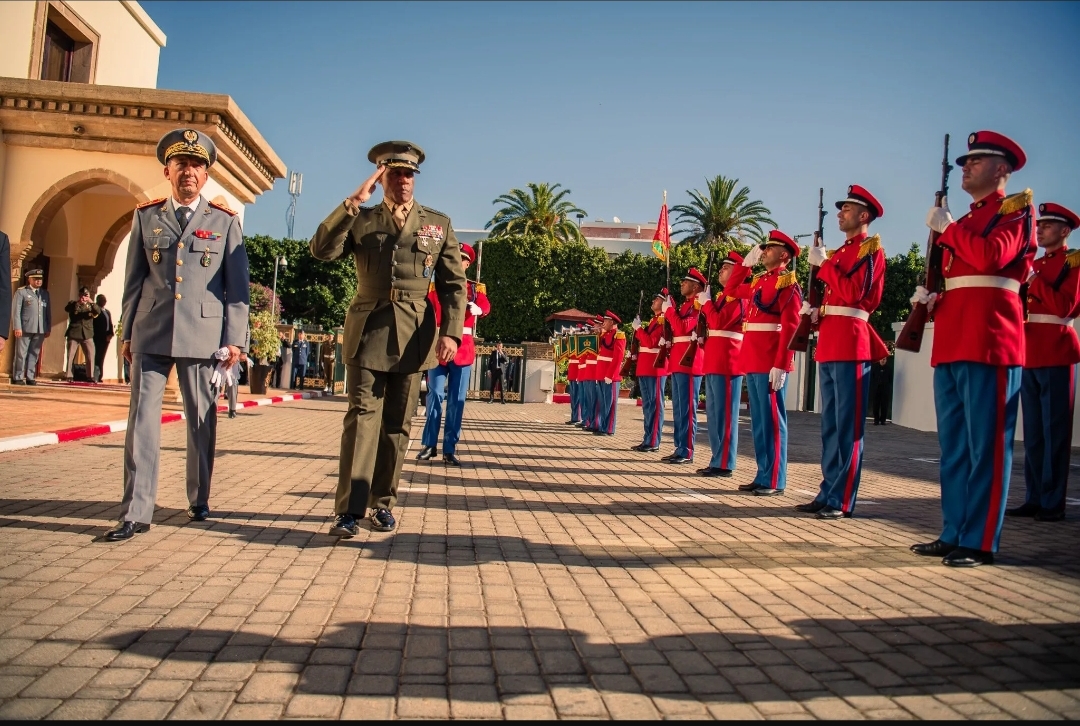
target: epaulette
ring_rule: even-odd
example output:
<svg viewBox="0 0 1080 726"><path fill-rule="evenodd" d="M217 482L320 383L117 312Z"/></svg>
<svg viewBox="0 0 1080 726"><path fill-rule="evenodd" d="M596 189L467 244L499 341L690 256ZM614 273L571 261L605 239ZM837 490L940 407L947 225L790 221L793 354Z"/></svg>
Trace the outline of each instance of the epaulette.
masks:
<svg viewBox="0 0 1080 726"><path fill-rule="evenodd" d="M796 274L793 270L789 272L779 275L775 286L777 290L786 288L796 283Z"/></svg>
<svg viewBox="0 0 1080 726"><path fill-rule="evenodd" d="M477 293L484 294L486 295L486 283L475 283L475 289Z"/></svg>
<svg viewBox="0 0 1080 726"><path fill-rule="evenodd" d="M449 220L449 215L446 214L438 210L422 205L421 204L422 209L423 209L427 212L433 213L433 214L445 217Z"/></svg>
<svg viewBox="0 0 1080 726"><path fill-rule="evenodd" d="M755 284L763 277L769 273L765 272L761 272L754 275L751 280L751 285Z"/></svg>
<svg viewBox="0 0 1080 726"><path fill-rule="evenodd" d="M232 216L236 216L237 212L222 204L212 201L208 201L208 206L209 206L224 212Z"/></svg>
<svg viewBox="0 0 1080 726"><path fill-rule="evenodd" d="M699 310L701 307L701 305L697 299L695 298L692 303L692 306L694 310Z"/></svg>
<svg viewBox="0 0 1080 726"><path fill-rule="evenodd" d="M1033 201L1033 191L1029 188L1021 192L1007 197L1002 200L998 213L999 215L1003 216L1015 213L1029 207Z"/></svg>
<svg viewBox="0 0 1080 726"><path fill-rule="evenodd" d="M616 341L617 340L625 340L626 335L622 331L618 331L615 336Z"/></svg>
<svg viewBox="0 0 1080 726"><path fill-rule="evenodd" d="M136 209L142 209L147 207L154 206L161 204L167 201L168 197L166 197L145 202L136 206Z"/></svg>
<svg viewBox="0 0 1080 726"><path fill-rule="evenodd" d="M738 298L731 296L726 296L725 298L725 302L729 303L734 301Z"/></svg>
<svg viewBox="0 0 1080 726"><path fill-rule="evenodd" d="M1074 269L1080 266L1080 250L1077 250L1066 253L1066 261L1069 267Z"/></svg>
<svg viewBox="0 0 1080 726"><path fill-rule="evenodd" d="M826 255L827 259L831 259L831 257L839 250L826 250Z"/></svg>
<svg viewBox="0 0 1080 726"><path fill-rule="evenodd" d="M858 255L859 259L860 259L881 250L880 236L875 234L861 243Z"/></svg>

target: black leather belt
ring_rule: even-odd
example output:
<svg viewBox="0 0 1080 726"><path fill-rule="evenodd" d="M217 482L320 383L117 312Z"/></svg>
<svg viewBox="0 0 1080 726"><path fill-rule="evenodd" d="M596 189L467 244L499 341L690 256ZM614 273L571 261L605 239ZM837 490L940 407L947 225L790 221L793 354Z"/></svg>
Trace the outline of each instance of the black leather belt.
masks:
<svg viewBox="0 0 1080 726"><path fill-rule="evenodd" d="M389 301L393 302L406 301L418 301L427 297L427 290L412 290L397 288L390 288L390 289L378 292L363 290L356 293L354 300L359 301Z"/></svg>

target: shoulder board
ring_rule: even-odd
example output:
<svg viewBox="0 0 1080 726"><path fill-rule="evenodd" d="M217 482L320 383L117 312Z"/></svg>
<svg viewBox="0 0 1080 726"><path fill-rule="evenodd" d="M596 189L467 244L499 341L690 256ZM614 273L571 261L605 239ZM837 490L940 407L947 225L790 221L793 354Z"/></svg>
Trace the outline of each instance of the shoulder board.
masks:
<svg viewBox="0 0 1080 726"><path fill-rule="evenodd" d="M794 271L789 271L789 272L779 275L775 287L779 290L794 285L796 282L796 275Z"/></svg>
<svg viewBox="0 0 1080 726"><path fill-rule="evenodd" d="M145 202L136 206L136 210L142 209L148 207L159 205L167 201L168 197L166 197Z"/></svg>
<svg viewBox="0 0 1080 726"><path fill-rule="evenodd" d="M215 208L228 214L231 216L235 216L237 212L224 205L217 203L213 201L208 201L207 203L209 207Z"/></svg>
<svg viewBox="0 0 1080 726"><path fill-rule="evenodd" d="M1033 201L1033 191L1029 188L1019 193L1009 196L1002 200L998 213L1003 216L1015 213L1029 207Z"/></svg>
<svg viewBox="0 0 1080 726"><path fill-rule="evenodd" d="M422 205L421 204L422 209L423 209L427 212L444 217L449 219L449 215L446 214L438 210Z"/></svg>
<svg viewBox="0 0 1080 726"><path fill-rule="evenodd" d="M1075 268L1080 267L1080 250L1074 250L1076 251L1071 251L1066 254L1066 262L1070 268Z"/></svg>
<svg viewBox="0 0 1080 726"><path fill-rule="evenodd" d="M477 293L484 294L486 295L486 283L475 283L475 289Z"/></svg>
<svg viewBox="0 0 1080 726"><path fill-rule="evenodd" d="M751 284L755 284L763 277L768 273L764 272L761 272L756 274L752 276Z"/></svg>
<svg viewBox="0 0 1080 726"><path fill-rule="evenodd" d="M860 259L881 249L880 237L876 234L861 243L858 256Z"/></svg>
<svg viewBox="0 0 1080 726"><path fill-rule="evenodd" d="M625 335L622 331L616 332L615 339L620 340L624 340L626 336Z"/></svg>
<svg viewBox="0 0 1080 726"><path fill-rule="evenodd" d="M654 320L659 323L663 322L665 318L663 313L654 316Z"/></svg>

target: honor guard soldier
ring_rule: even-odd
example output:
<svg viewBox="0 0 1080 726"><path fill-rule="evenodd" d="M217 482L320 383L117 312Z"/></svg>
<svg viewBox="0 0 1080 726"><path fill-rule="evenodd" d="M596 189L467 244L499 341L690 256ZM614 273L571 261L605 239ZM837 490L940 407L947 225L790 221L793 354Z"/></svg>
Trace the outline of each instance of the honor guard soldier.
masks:
<svg viewBox="0 0 1080 726"><path fill-rule="evenodd" d="M931 364L934 368L934 391L941 456L940 468L943 526L939 539L910 548L918 555L943 557L944 565L967 568L991 563L998 547L1009 486L1014 436L1025 353L1021 284L1027 279L1036 247L1033 231L1034 213L1031 190L1007 197L1005 191L1010 175L1024 166L1027 158L1018 144L997 132L979 131L968 136L968 152L955 161L963 169L962 186L974 199L968 212L954 221L945 199L928 213L927 226L940 235L935 242L943 248L942 263L945 290L938 298L920 286L912 300L929 306L935 323Z"/></svg>
<svg viewBox="0 0 1080 726"><path fill-rule="evenodd" d="M570 398L570 418L566 423L570 425L578 425L581 421L581 409L578 354L575 347L571 351L567 359L567 387ZM569 331L568 341L573 340L577 334L577 327Z"/></svg>
<svg viewBox="0 0 1080 726"><path fill-rule="evenodd" d="M673 464L685 464L693 461L697 429L697 409L703 369L703 350L698 346L689 365L683 365L683 358L695 335L699 306L698 295L707 287L707 279L695 268L690 268L681 282L680 291L685 301L677 309L670 295L663 308L664 315L670 326L673 337L668 362L671 373L675 451L661 460Z"/></svg>
<svg viewBox="0 0 1080 726"><path fill-rule="evenodd" d="M739 416L744 376L739 358L744 336L742 329L745 317L745 300L726 296L723 291L735 268L743 263L742 255L730 251L721 263L718 280L721 291L713 301L710 288L701 294L701 313L705 319L706 338L704 344L703 368L706 391L706 409L711 456L708 466L697 470L700 475L708 477L731 477L736 465Z"/></svg>
<svg viewBox="0 0 1080 726"><path fill-rule="evenodd" d="M642 443L630 449L642 452L655 452L659 450L664 420L664 395L668 374L666 360L657 365L657 359L660 352L660 342L664 333L664 318L662 310L663 304L669 293L665 287L661 292L654 295L651 305L653 316L647 325L642 325L642 321L636 317L633 322L634 334L638 344L638 354L635 373L638 381L642 401L644 434Z"/></svg>
<svg viewBox="0 0 1080 726"><path fill-rule="evenodd" d="M589 431L595 431L599 429L598 410L598 398L599 392L597 388L598 352L591 349L583 352L579 359L584 363L579 369L579 374L582 385L582 392L583 414L580 428ZM598 319L590 319L587 324L587 335L598 335L600 322Z"/></svg>
<svg viewBox="0 0 1080 726"><path fill-rule="evenodd" d="M1037 243L1046 253L1033 262L1033 272L1027 287L1027 315L1024 327L1026 351L1021 386L1021 403L1023 414L1026 495L1023 506L1005 511L1007 516L1032 517L1040 521L1057 521L1064 518L1076 384L1076 365L1080 360L1080 347L1073 323L1080 314L1080 250L1069 252L1066 239L1080 225L1080 216L1058 203L1039 204Z"/></svg>
<svg viewBox="0 0 1080 726"><path fill-rule="evenodd" d="M374 146L367 156L377 170L321 223L309 245L314 258L329 261L352 255L357 275L357 290L346 316L342 354L346 367L346 384L349 406L344 419L332 536L351 537L359 533L358 522L370 507L372 529L391 532L397 524L391 512L397 500L397 485L409 439L411 416L418 400L421 371L453 361L462 338L466 305L466 284L459 247L447 215L416 203L413 195L414 177L426 155L417 145L403 141L389 141ZM441 308L441 321L436 324L436 314L427 297L432 278ZM385 189L382 204L364 208L379 183Z"/></svg>
<svg viewBox="0 0 1080 726"><path fill-rule="evenodd" d="M25 274L27 284L16 291L12 308L13 335L16 339L15 354L12 383L16 385L36 385L36 374L38 361L44 340L51 335L51 301L48 291L43 288L43 271L39 269L30 269Z"/></svg>
<svg viewBox="0 0 1080 726"><path fill-rule="evenodd" d="M739 486L740 491L749 491L758 496L783 495L786 486L787 442L788 429L785 398L787 375L793 368L794 353L789 350L789 344L799 325L802 296L794 271L787 271L787 264L799 257L800 249L793 239L779 230L773 230L764 244L752 248L741 265L736 266L724 290L725 296L748 300L740 360L742 369L746 372L757 471L752 482ZM747 283L751 270L760 260L766 270Z"/></svg>
<svg viewBox="0 0 1080 726"><path fill-rule="evenodd" d="M420 460L430 460L438 454L437 445L440 426L442 419L442 403L446 400L446 419L443 440L443 462L453 466L461 466L456 454L456 447L461 435L463 414L472 366L475 360L475 345L473 337L473 328L477 320L491 312L485 285L467 281L467 301L460 345L453 361L435 366L427 372L428 394L426 400L426 420L422 435L422 448L416 458ZM461 257L463 270L467 271L475 259L475 253L471 245L461 244ZM429 285L428 302L435 308L437 325L441 320L441 307L433 282Z"/></svg>
<svg viewBox="0 0 1080 726"><path fill-rule="evenodd" d="M863 461L865 427L870 391L871 363L887 357L889 350L869 322L870 316L879 306L884 289L885 258L878 235L868 236L869 225L883 215L883 207L871 193L861 186L851 184L846 198L836 202L839 229L846 235L845 243L837 250L827 252L817 239L808 254L810 265L818 267L817 278L824 286L823 307L812 311L808 302L803 303L802 312L819 324L819 336L815 351L821 396L822 482L813 503L795 506L797 510L816 514L824 520L851 516L856 503Z"/></svg>
<svg viewBox="0 0 1080 726"><path fill-rule="evenodd" d="M626 346L625 334L616 327L621 323L621 319L608 309L604 314L599 345L598 365L599 413L599 426L595 434L613 436L616 425L618 400L621 383L621 372Z"/></svg>
<svg viewBox="0 0 1080 726"><path fill-rule="evenodd" d="M211 379L219 362L232 369L246 350L249 306L249 277L248 260L239 218L234 211L200 196L216 157L216 147L206 135L194 129L179 129L166 134L157 145L157 156L173 189L170 197L139 205L134 214L127 261L122 306L122 354L131 366L131 391L124 457L124 491L119 524L105 536L108 541L123 540L149 528L154 510L159 469L162 396L170 371L176 366L187 426L186 477L189 519L200 522L210 516L209 500L216 445L217 390Z"/></svg>

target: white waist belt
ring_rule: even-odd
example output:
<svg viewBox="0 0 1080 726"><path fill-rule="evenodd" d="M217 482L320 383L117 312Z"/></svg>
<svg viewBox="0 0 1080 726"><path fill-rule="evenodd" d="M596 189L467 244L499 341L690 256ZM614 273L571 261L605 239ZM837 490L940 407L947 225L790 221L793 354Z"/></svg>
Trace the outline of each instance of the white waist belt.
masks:
<svg viewBox="0 0 1080 726"><path fill-rule="evenodd" d="M470 335L473 333L473 329L470 327L463 327L462 332L463 335Z"/></svg>
<svg viewBox="0 0 1080 726"><path fill-rule="evenodd" d="M724 330L714 330L710 329L708 332L708 337L720 337L729 338L735 340L743 340L743 333L734 331Z"/></svg>
<svg viewBox="0 0 1080 726"><path fill-rule="evenodd" d="M597 361L595 360L597 359L587 359L585 362L586 365L595 365Z"/></svg>
<svg viewBox="0 0 1080 726"><path fill-rule="evenodd" d="M822 315L837 315L855 318L868 323L871 314L864 310L856 308L830 305L827 305L822 307Z"/></svg>
<svg viewBox="0 0 1080 726"><path fill-rule="evenodd" d="M675 336L672 342L677 343L688 343L692 340L691 336Z"/></svg>
<svg viewBox="0 0 1080 726"><path fill-rule="evenodd" d="M1019 294L1021 283L1014 279L1004 277L984 275L974 275L945 279L945 291L966 288L990 288L1007 290Z"/></svg>
<svg viewBox="0 0 1080 726"><path fill-rule="evenodd" d="M640 348L639 350L639 354L642 353L648 353L652 354L659 353L659 349L644 348Z"/></svg>
<svg viewBox="0 0 1080 726"><path fill-rule="evenodd" d="M611 357L605 357L602 356L598 357L598 360L601 361L609 362L613 360Z"/></svg>
<svg viewBox="0 0 1080 726"><path fill-rule="evenodd" d="M744 332L780 332L781 328L781 324L777 323L776 324L756 323L746 323L744 326Z"/></svg>
<svg viewBox="0 0 1080 726"><path fill-rule="evenodd" d="M1032 323L1053 324L1064 326L1071 326L1075 319L1073 318L1063 318L1046 314L1030 314L1026 322Z"/></svg>

